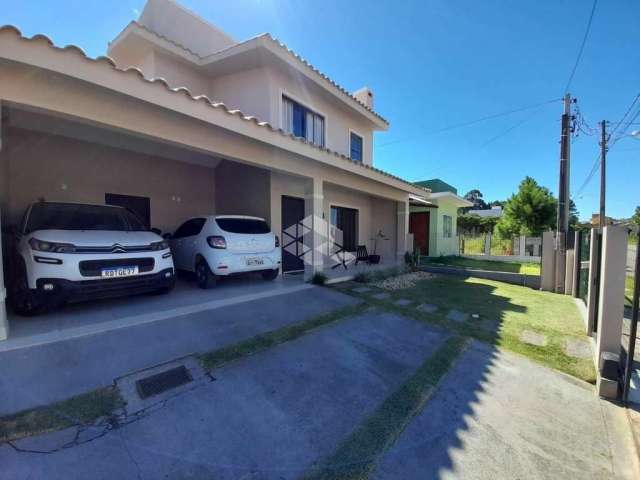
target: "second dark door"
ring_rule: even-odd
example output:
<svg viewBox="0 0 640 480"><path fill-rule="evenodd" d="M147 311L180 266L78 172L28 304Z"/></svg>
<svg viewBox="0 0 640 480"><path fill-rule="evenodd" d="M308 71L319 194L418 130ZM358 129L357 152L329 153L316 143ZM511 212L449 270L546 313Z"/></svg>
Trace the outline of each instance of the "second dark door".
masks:
<svg viewBox="0 0 640 480"><path fill-rule="evenodd" d="M416 212L414 213L410 213L409 233L413 234L415 247L420 249L421 255L429 255L429 234L430 212Z"/></svg>
<svg viewBox="0 0 640 480"><path fill-rule="evenodd" d="M304 214L305 208L304 203L304 199L295 197L286 196L282 196L282 205L281 209L282 227L281 241L282 251L282 268L283 272L289 272L304 271L304 263L301 257L303 253L303 230L300 224L304 218Z"/></svg>

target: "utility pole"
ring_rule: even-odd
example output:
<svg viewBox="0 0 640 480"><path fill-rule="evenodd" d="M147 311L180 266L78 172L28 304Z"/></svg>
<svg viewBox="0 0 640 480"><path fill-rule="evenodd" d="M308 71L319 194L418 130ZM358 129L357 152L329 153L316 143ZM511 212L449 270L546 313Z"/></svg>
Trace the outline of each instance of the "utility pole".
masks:
<svg viewBox="0 0 640 480"><path fill-rule="evenodd" d="M566 257L569 217L569 208L570 204L569 195L569 175L570 153L571 96L568 92L564 98L564 109L561 121L560 160L559 185L559 193L557 219L555 277L555 289L556 293L564 293L565 287L566 261Z"/></svg>
<svg viewBox="0 0 640 480"><path fill-rule="evenodd" d="M605 225L606 184L606 154L608 149L607 147L606 124L606 120L601 120L601 140L600 144L601 148L600 161L600 198L599 221L599 228L601 234Z"/></svg>

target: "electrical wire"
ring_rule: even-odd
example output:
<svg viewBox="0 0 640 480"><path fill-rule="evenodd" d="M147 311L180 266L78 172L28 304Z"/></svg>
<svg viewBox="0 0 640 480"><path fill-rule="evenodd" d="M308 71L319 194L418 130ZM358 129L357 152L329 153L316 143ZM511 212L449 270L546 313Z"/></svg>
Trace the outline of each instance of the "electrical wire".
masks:
<svg viewBox="0 0 640 480"><path fill-rule="evenodd" d="M458 124L451 125L444 128L405 138L391 141L377 146L377 148L380 148L407 141L413 140L418 137L434 135L452 130L477 124L489 120L536 108L557 102L562 101L561 97L554 99L539 103L486 116L473 120L468 121Z"/></svg>
<svg viewBox="0 0 640 480"><path fill-rule="evenodd" d="M585 45L589 35L597 4L599 0L594 0L592 6L590 14L585 31L579 50L577 57L570 75L563 93L567 93L574 77L583 54Z"/></svg>

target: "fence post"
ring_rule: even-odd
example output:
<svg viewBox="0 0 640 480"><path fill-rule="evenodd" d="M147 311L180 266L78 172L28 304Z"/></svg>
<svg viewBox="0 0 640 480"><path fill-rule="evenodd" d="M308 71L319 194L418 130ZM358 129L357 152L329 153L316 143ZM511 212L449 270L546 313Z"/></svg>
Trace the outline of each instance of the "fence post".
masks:
<svg viewBox="0 0 640 480"><path fill-rule="evenodd" d="M526 248L526 236L522 234L519 238L519 256L524 257L527 255Z"/></svg>
<svg viewBox="0 0 640 480"><path fill-rule="evenodd" d="M545 291L555 291L555 243L554 232L548 231L543 233L542 240L541 280L541 289Z"/></svg>
<svg viewBox="0 0 640 480"><path fill-rule="evenodd" d="M600 275L600 294L595 359L598 370L597 390L599 395L608 398L613 398L617 397L618 379L606 378L601 377L601 360L604 353L613 354L619 357L621 349L621 341L624 312L624 302L628 233L628 226L612 225L603 228L602 253Z"/></svg>
<svg viewBox="0 0 640 480"><path fill-rule="evenodd" d="M485 236L484 249L484 254L488 256L491 255L491 239L492 235L489 231Z"/></svg>

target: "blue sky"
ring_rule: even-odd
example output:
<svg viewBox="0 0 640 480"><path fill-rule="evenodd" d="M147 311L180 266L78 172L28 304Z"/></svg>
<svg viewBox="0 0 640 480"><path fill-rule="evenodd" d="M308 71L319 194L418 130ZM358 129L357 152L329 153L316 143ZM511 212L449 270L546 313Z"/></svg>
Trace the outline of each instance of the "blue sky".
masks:
<svg viewBox="0 0 640 480"><path fill-rule="evenodd" d="M560 102L437 134L443 128L501 112L560 98L573 67L592 4L591 0L510 1L506 0L339 1L275 0L181 0L183 4L240 40L268 31L351 92L366 84L375 91L376 110L391 122L390 131L376 134L374 157L376 166L412 181L438 177L458 187L461 194L478 187L488 200L507 198L527 174L557 193ZM618 121L640 90L640 2L633 0L600 0L584 53L570 89L588 123L595 128L600 120ZM15 24L27 35L44 33L60 45L74 43L93 56L105 54L107 42L141 11L145 0L119 0L111 3L98 0L31 0L23 2L0 0L0 24ZM634 207L640 204L640 141L625 137L611 150L608 159L608 214L617 217L630 216ZM582 184L598 154L597 136L580 135L573 143L571 173L572 193ZM575 200L583 219L598 209L598 175Z"/></svg>

